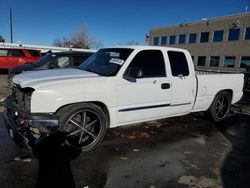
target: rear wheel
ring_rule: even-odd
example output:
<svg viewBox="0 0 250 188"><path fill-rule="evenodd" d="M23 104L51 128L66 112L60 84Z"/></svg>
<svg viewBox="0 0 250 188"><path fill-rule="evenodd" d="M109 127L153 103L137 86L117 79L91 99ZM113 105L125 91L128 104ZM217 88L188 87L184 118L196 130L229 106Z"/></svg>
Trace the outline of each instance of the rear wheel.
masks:
<svg viewBox="0 0 250 188"><path fill-rule="evenodd" d="M213 121L218 122L223 120L228 116L231 106L231 96L228 92L224 91L221 91L215 96L214 100L211 105L209 109L208 108L208 112Z"/></svg>
<svg viewBox="0 0 250 188"><path fill-rule="evenodd" d="M106 132L107 126L106 116L105 115L101 108L93 104L81 104L75 105L68 106L62 109L58 112L59 120L59 130L65 132L66 138L66 143L74 147L80 147L84 151L88 151L95 147L99 143L101 142Z"/></svg>

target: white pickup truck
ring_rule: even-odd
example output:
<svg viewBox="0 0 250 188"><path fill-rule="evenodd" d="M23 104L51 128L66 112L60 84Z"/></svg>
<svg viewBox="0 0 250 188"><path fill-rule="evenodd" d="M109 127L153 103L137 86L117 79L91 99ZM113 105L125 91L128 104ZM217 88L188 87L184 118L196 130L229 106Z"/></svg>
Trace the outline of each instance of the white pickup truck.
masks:
<svg viewBox="0 0 250 188"><path fill-rule="evenodd" d="M5 121L11 137L23 138L25 142L32 141L39 142L44 136L59 131L64 132L66 136L66 142L73 146L80 147L85 151L91 149L103 139L107 128L157 119L184 115L191 112L206 111L215 122L219 122L227 117L231 104L238 102L242 98L243 80L243 74L196 74L191 57L188 51L181 49L165 47L145 46L121 46L101 49L89 58L77 69L46 70L26 73L16 76L12 80L12 94L5 100Z"/></svg>

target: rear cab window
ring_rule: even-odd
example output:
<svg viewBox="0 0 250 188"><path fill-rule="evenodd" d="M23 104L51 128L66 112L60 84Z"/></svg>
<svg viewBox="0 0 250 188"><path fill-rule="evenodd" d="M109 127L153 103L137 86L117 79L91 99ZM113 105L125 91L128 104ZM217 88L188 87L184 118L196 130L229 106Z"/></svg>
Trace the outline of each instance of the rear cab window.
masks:
<svg viewBox="0 0 250 188"><path fill-rule="evenodd" d="M170 63L171 71L172 72L172 76L188 76L189 74L189 68L187 60L185 54L183 52L171 51L167 51Z"/></svg>
<svg viewBox="0 0 250 188"><path fill-rule="evenodd" d="M87 54L88 55L77 55L72 57L73 65L74 66L78 66L82 63L88 58L91 56Z"/></svg>

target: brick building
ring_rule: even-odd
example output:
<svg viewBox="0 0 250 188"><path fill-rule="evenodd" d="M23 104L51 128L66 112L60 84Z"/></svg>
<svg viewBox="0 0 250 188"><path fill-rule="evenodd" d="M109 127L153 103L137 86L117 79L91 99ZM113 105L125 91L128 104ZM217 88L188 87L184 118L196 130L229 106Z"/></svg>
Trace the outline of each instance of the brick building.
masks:
<svg viewBox="0 0 250 188"><path fill-rule="evenodd" d="M149 45L170 46L184 48L190 51L196 68L202 70L218 70L227 72L244 71L246 66L250 66L250 13L243 13L241 14L228 16L209 19L205 18L200 21L191 23L182 23L178 25L156 28L150 30Z"/></svg>

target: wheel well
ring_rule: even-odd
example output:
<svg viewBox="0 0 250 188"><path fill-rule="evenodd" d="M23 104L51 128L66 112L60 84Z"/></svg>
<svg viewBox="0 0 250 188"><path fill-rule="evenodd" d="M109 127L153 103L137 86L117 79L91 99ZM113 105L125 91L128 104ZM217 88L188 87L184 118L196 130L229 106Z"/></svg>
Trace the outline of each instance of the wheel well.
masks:
<svg viewBox="0 0 250 188"><path fill-rule="evenodd" d="M109 129L110 123L110 115L107 107L104 103L97 101L94 101L89 103L92 103L100 107L103 111L104 112L107 119L107 124Z"/></svg>
<svg viewBox="0 0 250 188"><path fill-rule="evenodd" d="M76 105L81 104L91 103L96 105L100 107L103 111L104 112L107 119L107 124L109 128L110 124L110 115L107 107L104 103L97 101L88 101L90 102L85 102L75 103L67 104L63 106L62 106L56 110L55 114L59 114L57 113L62 110L65 111L63 110L67 111L67 108L72 105Z"/></svg>
<svg viewBox="0 0 250 188"><path fill-rule="evenodd" d="M233 97L233 91L230 89L226 89L224 90L219 91L216 95L217 95L223 91L229 93L231 97L231 101Z"/></svg>

